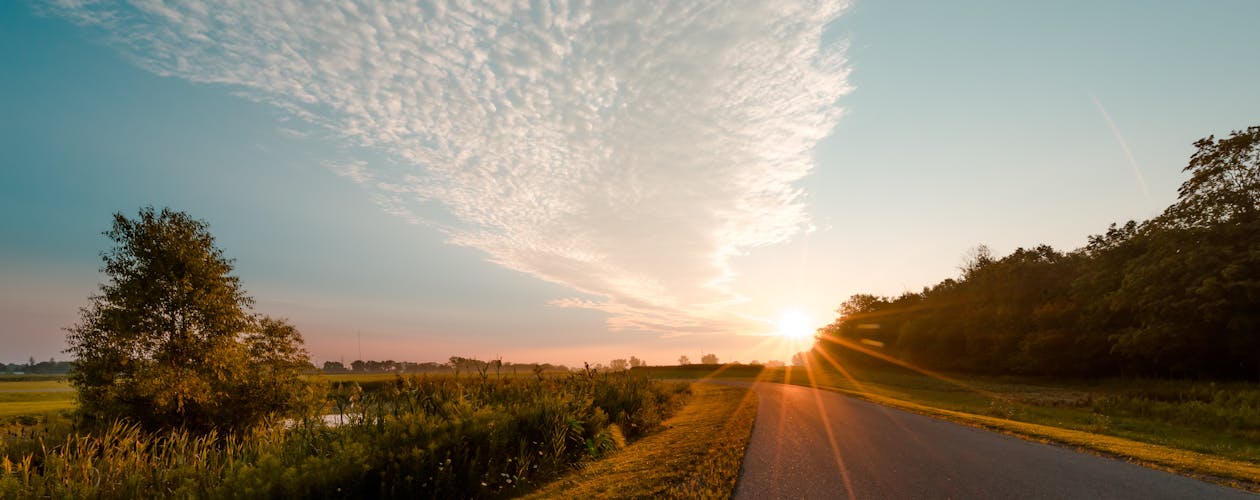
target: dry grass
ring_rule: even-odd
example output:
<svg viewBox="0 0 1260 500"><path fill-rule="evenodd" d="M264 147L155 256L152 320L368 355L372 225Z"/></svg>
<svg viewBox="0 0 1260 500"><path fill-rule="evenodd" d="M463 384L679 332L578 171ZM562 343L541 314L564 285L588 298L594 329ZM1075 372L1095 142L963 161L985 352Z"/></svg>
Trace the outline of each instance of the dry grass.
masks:
<svg viewBox="0 0 1260 500"><path fill-rule="evenodd" d="M692 401L674 417L665 422L665 430L647 437L602 460L590 463L585 467L534 492L529 498L729 498L734 489L757 410L756 394L745 388L699 383L692 385Z"/></svg>

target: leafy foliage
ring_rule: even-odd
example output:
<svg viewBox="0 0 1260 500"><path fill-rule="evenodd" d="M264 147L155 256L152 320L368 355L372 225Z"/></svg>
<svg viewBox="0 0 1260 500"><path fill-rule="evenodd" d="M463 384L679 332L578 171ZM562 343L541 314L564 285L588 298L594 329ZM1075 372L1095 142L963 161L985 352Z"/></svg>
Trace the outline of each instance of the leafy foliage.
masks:
<svg viewBox="0 0 1260 500"><path fill-rule="evenodd" d="M216 246L206 223L167 208L159 212L148 206L133 220L116 213L112 228L104 233L115 245L102 256L108 281L82 310L79 323L68 329L69 352L77 358L69 379L78 391L81 414L86 421L103 423L122 418L136 420L143 428L181 427L200 432L212 429L241 430L270 416L293 413L312 397L299 376L308 365L300 333L284 320L253 316L249 311L253 301L244 292L237 277L231 275L232 264Z"/></svg>
<svg viewBox="0 0 1260 500"><path fill-rule="evenodd" d="M1201 139L1194 144L1198 150L1193 154L1185 170L1192 176L1180 186L1178 202L1169 208L1163 217L1166 221L1193 226L1204 226L1222 222L1255 220L1260 211L1260 126L1253 126L1244 131L1234 131L1228 138L1216 140L1214 136Z"/></svg>
<svg viewBox="0 0 1260 500"><path fill-rule="evenodd" d="M993 373L1092 376L1117 375L1199 376L1245 378L1260 376L1260 126L1217 141L1210 136L1195 143L1198 148L1185 170L1192 175L1181 187L1178 201L1154 220L1111 226L1106 233L1092 236L1085 247L1066 254L1044 245L996 258L982 245L967 258L960 277L895 298L856 294L839 307L840 317L825 329L828 349L859 363L885 354L931 368Z"/></svg>

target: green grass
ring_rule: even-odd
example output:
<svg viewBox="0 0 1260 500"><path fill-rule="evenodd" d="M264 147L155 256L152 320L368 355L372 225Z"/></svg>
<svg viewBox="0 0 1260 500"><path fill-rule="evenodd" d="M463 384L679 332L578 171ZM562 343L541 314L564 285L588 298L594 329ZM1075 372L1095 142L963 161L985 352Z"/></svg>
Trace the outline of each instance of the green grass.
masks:
<svg viewBox="0 0 1260 500"><path fill-rule="evenodd" d="M0 378L0 422L19 417L33 417L50 413L70 410L75 407L75 395L64 380L51 377L36 378L28 377L11 377L9 378Z"/></svg>
<svg viewBox="0 0 1260 500"><path fill-rule="evenodd" d="M0 378L0 393L16 391L28 391L41 390L62 391L70 389L69 383L63 378L56 378L34 379L27 378L19 379L6 379Z"/></svg>
<svg viewBox="0 0 1260 500"><path fill-rule="evenodd" d="M692 386L692 400L679 414L665 423L666 430L646 438L534 492L527 498L729 498L735 486L757 411L756 393L743 388L699 383Z"/></svg>
<svg viewBox="0 0 1260 500"><path fill-rule="evenodd" d="M1256 490L1260 479L1260 388L1257 384L1162 380L1056 380L1010 377L983 377L953 374L928 375L904 369L845 366L852 380L835 369L815 370L811 373L801 368L759 369L752 367L691 366L685 367L655 367L647 371L662 378L711 378L773 381L837 391L893 407L1034 439L1065 444L1098 453L1117 456L1148 465Z"/></svg>
<svg viewBox="0 0 1260 500"><path fill-rule="evenodd" d="M28 381L60 381L64 382L68 376L67 374L9 374L0 374L0 384L11 382Z"/></svg>

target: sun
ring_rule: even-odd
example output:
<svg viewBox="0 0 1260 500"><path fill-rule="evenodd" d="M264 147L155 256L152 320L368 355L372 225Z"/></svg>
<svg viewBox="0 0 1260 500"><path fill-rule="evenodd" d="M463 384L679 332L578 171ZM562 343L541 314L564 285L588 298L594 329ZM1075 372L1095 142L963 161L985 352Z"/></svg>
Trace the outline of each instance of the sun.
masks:
<svg viewBox="0 0 1260 500"><path fill-rule="evenodd" d="M777 323L777 335L792 341L802 341L810 339L815 335L815 327L810 317L800 311L794 310L785 312L781 315Z"/></svg>

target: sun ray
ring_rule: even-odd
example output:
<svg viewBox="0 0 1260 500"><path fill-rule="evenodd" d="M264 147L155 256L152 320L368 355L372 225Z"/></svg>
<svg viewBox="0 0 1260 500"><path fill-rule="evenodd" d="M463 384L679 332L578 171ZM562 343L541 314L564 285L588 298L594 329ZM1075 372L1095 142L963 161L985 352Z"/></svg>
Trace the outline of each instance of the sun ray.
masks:
<svg viewBox="0 0 1260 500"><path fill-rule="evenodd" d="M860 393L874 394L869 390L859 381L837 360L829 353L824 350L818 349L812 351L820 356L833 368L850 382ZM935 452L935 449L923 441L918 434L912 431L901 421L893 417L892 410L882 405L876 405L878 409L906 435L913 439L915 443L931 452Z"/></svg>
<svg viewBox="0 0 1260 500"><path fill-rule="evenodd" d="M1010 399L1002 395L987 391L934 371L919 367L913 364L871 349L859 343L829 335L819 336L820 340L832 343L916 372L941 381L946 382L993 399L1005 401Z"/></svg>
<svg viewBox="0 0 1260 500"><path fill-rule="evenodd" d="M845 488L846 498L854 498L854 491L852 481L845 464L828 414L823 407L822 396L813 371L815 367L810 363L805 363L804 369L809 380L810 386L814 389L812 392L819 415L822 420L837 469Z"/></svg>

